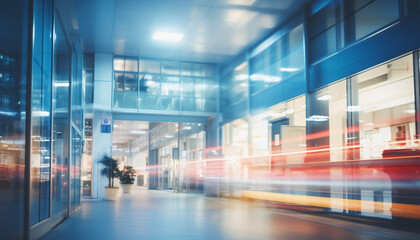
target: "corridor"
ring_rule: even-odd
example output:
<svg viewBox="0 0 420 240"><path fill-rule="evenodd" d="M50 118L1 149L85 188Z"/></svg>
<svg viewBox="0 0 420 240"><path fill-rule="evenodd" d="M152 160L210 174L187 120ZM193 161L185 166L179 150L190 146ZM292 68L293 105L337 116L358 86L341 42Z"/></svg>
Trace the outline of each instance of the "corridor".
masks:
<svg viewBox="0 0 420 240"><path fill-rule="evenodd" d="M335 239L420 239L420 235L363 224L329 218L321 215L306 214L296 211L291 211L275 208L269 208L262 203L220 198L211 198L200 195L147 190L143 188L137 188L129 195L121 195L117 201L88 200L83 202L82 209L44 236L42 240L69 239L181 239Z"/></svg>

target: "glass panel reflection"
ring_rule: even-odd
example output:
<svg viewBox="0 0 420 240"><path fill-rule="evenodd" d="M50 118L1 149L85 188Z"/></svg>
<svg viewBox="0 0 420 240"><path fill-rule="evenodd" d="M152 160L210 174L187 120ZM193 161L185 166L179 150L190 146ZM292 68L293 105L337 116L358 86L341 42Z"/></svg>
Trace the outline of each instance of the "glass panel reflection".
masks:
<svg viewBox="0 0 420 240"><path fill-rule="evenodd" d="M151 95L142 95L144 96L140 96L139 103L140 109L144 109L155 110L160 106L160 97L155 96Z"/></svg>
<svg viewBox="0 0 420 240"><path fill-rule="evenodd" d="M52 69L51 65L52 51L52 9L50 8L51 0L44 3L39 2L34 6L35 20L35 29L34 42L35 46L39 47L34 55L32 67L32 75L33 79L32 86L32 120L31 165L31 226L50 217L50 172L51 166L50 162L51 142L50 136L51 136L51 77Z"/></svg>
<svg viewBox="0 0 420 240"><path fill-rule="evenodd" d="M125 62L125 68L124 68L127 73L127 71L130 72L137 72L138 70L138 60L134 59L126 59Z"/></svg>
<svg viewBox="0 0 420 240"><path fill-rule="evenodd" d="M124 59L119 58L115 58L114 61L114 70L117 71L124 71Z"/></svg>
<svg viewBox="0 0 420 240"><path fill-rule="evenodd" d="M162 62L161 69L162 69L161 72L163 74L175 75L179 75L180 73L180 66L179 62L165 61L167 62Z"/></svg>
<svg viewBox="0 0 420 240"><path fill-rule="evenodd" d="M179 79L179 77L175 76L165 76L162 78L161 87L161 95L164 96L179 96L180 92Z"/></svg>
<svg viewBox="0 0 420 240"><path fill-rule="evenodd" d="M138 76L139 75L135 74L125 73L124 80L124 91L127 92L137 92Z"/></svg>
<svg viewBox="0 0 420 240"><path fill-rule="evenodd" d="M159 73L159 75L161 71L160 66L160 62L156 61L144 60L140 60L140 72L155 73Z"/></svg>
<svg viewBox="0 0 420 240"><path fill-rule="evenodd" d="M127 65L130 60L133 67L138 60L120 57L119 59L125 59L125 67L124 72L117 71L118 66L114 66L114 87L113 106L118 108L133 109L168 110L172 111L181 108L187 111L216 111L217 107L210 104L216 104L217 92L217 81L215 78L216 67L210 64L184 63L177 61L167 61L139 60L139 71L135 72L135 67L128 69ZM152 99L156 101L155 104L151 103ZM181 107L183 101L186 106Z"/></svg>
<svg viewBox="0 0 420 240"><path fill-rule="evenodd" d="M25 127L26 115L24 114L26 110L26 78L21 74L26 72L26 58L27 54L26 50L23 46L27 46L27 38L24 34L28 29L26 16L30 15L27 1L21 0L13 1L0 1L0 8L0 91L0 224L0 234L2 239L23 239L23 203L24 183ZM35 15L37 21L43 18L36 11ZM39 204L39 197L33 205ZM42 8L36 8L40 12ZM39 34L37 28L35 34Z"/></svg>
<svg viewBox="0 0 420 240"><path fill-rule="evenodd" d="M149 94L156 95L160 95L160 77L159 75L145 74L140 74L139 78L140 80L140 94L143 94L143 92Z"/></svg>
<svg viewBox="0 0 420 240"><path fill-rule="evenodd" d="M115 85L114 87L114 91L119 92L123 92L124 90L124 74L122 73L114 73L114 81Z"/></svg>
<svg viewBox="0 0 420 240"><path fill-rule="evenodd" d="M52 215L58 215L65 216L67 213L69 197L69 178L68 174L69 162L69 141L70 137L69 106L69 93L71 61L71 50L64 34L63 29L58 17L55 17L56 21L55 27L54 58L53 95L53 128L52 183Z"/></svg>
<svg viewBox="0 0 420 240"><path fill-rule="evenodd" d="M78 207L80 206L81 192L81 169L82 147L82 140L80 135L73 127L72 130L72 151L71 174L71 211L73 211Z"/></svg>
<svg viewBox="0 0 420 240"><path fill-rule="evenodd" d="M416 148L415 138L415 113L412 59L412 55L407 56L365 72L358 75L351 80L357 81L358 104L354 106L349 106L349 111L359 112L360 132L360 155L361 159L374 159L386 157L387 154L395 154L399 151L406 149Z"/></svg>

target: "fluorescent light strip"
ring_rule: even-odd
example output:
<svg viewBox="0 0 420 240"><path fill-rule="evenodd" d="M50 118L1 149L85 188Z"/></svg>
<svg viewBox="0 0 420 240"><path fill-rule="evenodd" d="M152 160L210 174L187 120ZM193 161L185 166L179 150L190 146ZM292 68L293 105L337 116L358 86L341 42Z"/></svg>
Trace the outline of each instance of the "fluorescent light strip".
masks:
<svg viewBox="0 0 420 240"><path fill-rule="evenodd" d="M331 99L331 95L325 94L327 95L323 95L317 98L317 100L319 100L323 101Z"/></svg>
<svg viewBox="0 0 420 240"><path fill-rule="evenodd" d="M174 33L156 32L155 32L153 36L153 39L159 41L176 42L180 42L183 37L183 35L182 34Z"/></svg>

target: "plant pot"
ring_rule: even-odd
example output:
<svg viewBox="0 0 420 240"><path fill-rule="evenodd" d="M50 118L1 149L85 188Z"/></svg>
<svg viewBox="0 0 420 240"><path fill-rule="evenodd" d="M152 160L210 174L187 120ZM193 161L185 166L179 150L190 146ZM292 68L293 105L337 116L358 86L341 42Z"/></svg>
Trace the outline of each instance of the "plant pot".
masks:
<svg viewBox="0 0 420 240"><path fill-rule="evenodd" d="M105 200L108 200L115 201L117 197L119 188L117 187L105 187Z"/></svg>
<svg viewBox="0 0 420 240"><path fill-rule="evenodd" d="M123 191L123 193L130 193L134 184L121 184Z"/></svg>

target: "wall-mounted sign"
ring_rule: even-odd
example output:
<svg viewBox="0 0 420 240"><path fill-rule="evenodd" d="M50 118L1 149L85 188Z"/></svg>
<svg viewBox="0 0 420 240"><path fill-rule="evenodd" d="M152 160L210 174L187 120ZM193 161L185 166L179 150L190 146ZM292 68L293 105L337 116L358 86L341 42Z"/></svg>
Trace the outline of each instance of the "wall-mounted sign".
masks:
<svg viewBox="0 0 420 240"><path fill-rule="evenodd" d="M102 117L101 120L101 133L111 133L111 128L112 118L110 117Z"/></svg>

